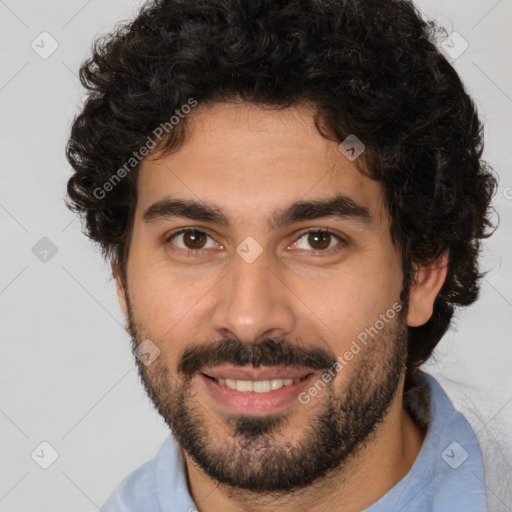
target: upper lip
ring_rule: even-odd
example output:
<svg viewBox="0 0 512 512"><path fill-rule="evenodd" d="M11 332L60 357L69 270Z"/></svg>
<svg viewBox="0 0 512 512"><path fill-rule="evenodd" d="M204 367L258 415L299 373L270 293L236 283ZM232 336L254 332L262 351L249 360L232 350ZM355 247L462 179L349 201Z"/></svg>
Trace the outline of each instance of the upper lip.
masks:
<svg viewBox="0 0 512 512"><path fill-rule="evenodd" d="M211 368L207 368L201 372L205 375L216 379L223 378L237 380L260 381L278 379L292 379L303 378L314 372L308 369L280 367L263 367L255 368L251 366L243 367L224 364Z"/></svg>

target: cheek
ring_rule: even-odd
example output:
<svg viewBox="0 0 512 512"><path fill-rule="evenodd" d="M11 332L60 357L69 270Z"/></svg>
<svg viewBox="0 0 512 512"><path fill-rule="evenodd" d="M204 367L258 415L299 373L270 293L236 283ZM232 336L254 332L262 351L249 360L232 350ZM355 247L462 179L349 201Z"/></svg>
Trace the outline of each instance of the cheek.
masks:
<svg viewBox="0 0 512 512"><path fill-rule="evenodd" d="M201 302L213 285L213 280L196 276L189 276L182 272L170 270L168 266L161 265L139 273L134 268L133 277L130 284L130 295L136 319L146 332L163 342L181 337L180 332L187 331L189 341L191 338L190 325L200 325L197 317L201 310Z"/></svg>
<svg viewBox="0 0 512 512"><path fill-rule="evenodd" d="M303 299L309 309L305 311L330 343L336 353L342 353L361 332L370 327L398 301L401 289L401 274L395 263L391 260L385 263L381 260L380 265L376 261L363 263L361 262L348 264L341 268L331 271L320 279L307 279L297 284L298 296Z"/></svg>

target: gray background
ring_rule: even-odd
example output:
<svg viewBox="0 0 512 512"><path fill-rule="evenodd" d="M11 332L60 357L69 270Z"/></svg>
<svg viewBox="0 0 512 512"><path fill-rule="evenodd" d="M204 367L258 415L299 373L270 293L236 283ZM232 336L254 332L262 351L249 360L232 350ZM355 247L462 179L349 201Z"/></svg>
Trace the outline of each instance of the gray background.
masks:
<svg viewBox="0 0 512 512"><path fill-rule="evenodd" d="M0 0L0 130L2 186L0 190L0 313L2 338L0 348L0 511L96 512L123 477L156 454L168 431L141 389L108 267L80 230L80 223L64 206L63 199L70 170L63 153L70 125L83 97L76 75L95 35L109 31L115 23L131 18L141 2L114 0L16 0ZM465 413L477 433L485 456L491 511L512 511L510 464L512 457L512 382L510 368L512 360L512 260L510 254L512 234L512 175L510 161L512 98L511 37L512 0L417 1L419 8L440 20L448 33L458 31L470 46L454 62L486 123L486 159L500 173L501 181L495 205L501 215L501 227L486 245L482 264L489 272L482 284L481 298L473 307L461 312L426 368L439 379L459 409ZM43 469L38 465L51 462L51 449L40 442L48 442L59 455L50 467ZM59 47L49 56L45 54L57 43Z"/></svg>

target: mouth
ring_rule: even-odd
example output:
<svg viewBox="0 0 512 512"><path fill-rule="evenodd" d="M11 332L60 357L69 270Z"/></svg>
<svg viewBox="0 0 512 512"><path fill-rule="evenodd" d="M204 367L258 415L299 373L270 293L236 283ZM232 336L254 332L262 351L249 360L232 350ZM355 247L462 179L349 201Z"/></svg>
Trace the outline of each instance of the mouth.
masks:
<svg viewBox="0 0 512 512"><path fill-rule="evenodd" d="M224 365L204 370L200 375L200 379L203 383L209 395L222 410L237 414L250 415L267 414L279 411L286 407L291 408L301 404L298 399L300 393L315 379L315 373L307 369L272 367L255 368L251 367L237 367L229 365Z"/></svg>
<svg viewBox="0 0 512 512"><path fill-rule="evenodd" d="M210 376L206 374L202 374L207 378L212 380L221 386L234 390L245 392L266 393L279 389L285 386L290 386L298 383L307 378L311 373L301 378L294 378L280 379L280 378L260 380L240 380L220 377L216 378Z"/></svg>

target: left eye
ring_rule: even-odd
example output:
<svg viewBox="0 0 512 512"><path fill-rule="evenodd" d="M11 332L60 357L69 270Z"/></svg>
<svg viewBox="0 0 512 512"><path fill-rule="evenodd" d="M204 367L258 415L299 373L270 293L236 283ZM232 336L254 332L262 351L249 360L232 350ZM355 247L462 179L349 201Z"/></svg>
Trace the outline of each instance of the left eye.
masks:
<svg viewBox="0 0 512 512"><path fill-rule="evenodd" d="M323 231L319 230L317 231L312 231L304 233L294 244L294 247L301 249L310 249L304 244L307 244L315 250L323 251L329 249L335 245L336 239L339 243L343 241L340 237L329 231Z"/></svg>

